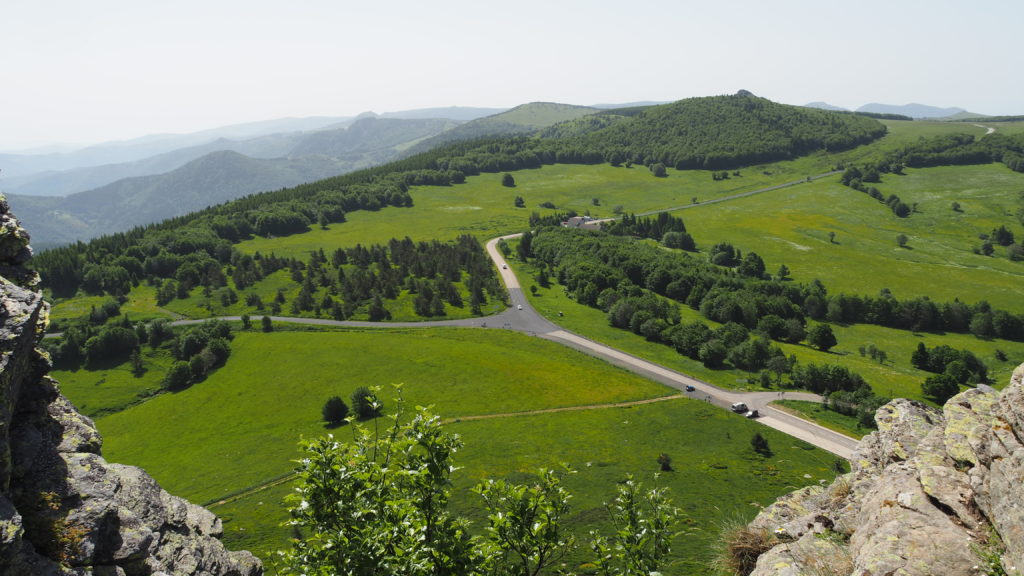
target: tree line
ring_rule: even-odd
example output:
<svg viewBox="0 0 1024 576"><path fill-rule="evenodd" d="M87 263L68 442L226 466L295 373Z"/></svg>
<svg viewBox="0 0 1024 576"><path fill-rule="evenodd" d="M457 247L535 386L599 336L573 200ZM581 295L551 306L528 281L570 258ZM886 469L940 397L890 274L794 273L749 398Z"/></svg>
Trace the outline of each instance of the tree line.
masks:
<svg viewBox="0 0 1024 576"><path fill-rule="evenodd" d="M739 251L724 242L710 252L710 260L661 249L629 238L612 236L606 233L550 227L538 229L532 240L531 253L582 303L594 306L604 290L626 287L632 290L646 290L700 310L705 317L720 323L735 322L753 330L767 316L804 322L808 319L844 324L866 323L913 331L970 333L982 338L1000 338L1024 342L1024 317L993 308L985 301L969 304L959 301L937 303L925 296L901 300L886 289L876 296L831 294L818 279L805 284L792 283L780 275L769 276L760 257L752 251L739 258Z"/></svg>
<svg viewBox="0 0 1024 576"><path fill-rule="evenodd" d="M1024 134L1005 134L1000 132L986 135L980 139L966 133L941 135L924 138L883 155L880 159L866 163L858 168L865 173L875 174L898 173L905 167L919 168L946 165L968 165L1001 162L1010 169L1019 172L1024 172Z"/></svg>

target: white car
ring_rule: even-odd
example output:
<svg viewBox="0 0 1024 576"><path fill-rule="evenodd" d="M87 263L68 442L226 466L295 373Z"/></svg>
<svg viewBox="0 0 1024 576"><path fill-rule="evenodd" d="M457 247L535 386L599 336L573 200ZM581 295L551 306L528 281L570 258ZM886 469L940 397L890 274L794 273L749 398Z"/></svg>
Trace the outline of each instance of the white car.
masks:
<svg viewBox="0 0 1024 576"><path fill-rule="evenodd" d="M502 268L504 269L508 269L508 268L507 264L502 264Z"/></svg>
<svg viewBox="0 0 1024 576"><path fill-rule="evenodd" d="M517 310L522 310L523 308L523 306L522 305L518 305L517 308Z"/></svg>

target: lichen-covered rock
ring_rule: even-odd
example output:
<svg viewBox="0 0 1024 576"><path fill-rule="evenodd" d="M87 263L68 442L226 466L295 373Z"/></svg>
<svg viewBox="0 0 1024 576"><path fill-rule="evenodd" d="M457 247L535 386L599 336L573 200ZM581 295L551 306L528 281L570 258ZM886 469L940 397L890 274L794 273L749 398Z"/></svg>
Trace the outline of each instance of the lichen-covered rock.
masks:
<svg viewBox="0 0 1024 576"><path fill-rule="evenodd" d="M770 574L778 576L813 576L849 574L852 568L849 553L841 540L831 536L809 533L796 540L773 548L759 557L753 574Z"/></svg>
<svg viewBox="0 0 1024 576"><path fill-rule="evenodd" d="M209 511L167 493L140 468L107 463L101 456L102 440L92 421L77 412L47 375L50 361L37 347L47 324L48 307L34 288L39 281L35 273L21 266L31 255L27 235L8 212L6 202L0 197L0 418L0 574L24 576L173 576L184 575L217 576L256 576L263 573L260 561L247 552L229 552L218 539L222 532L220 520Z"/></svg>
<svg viewBox="0 0 1024 576"><path fill-rule="evenodd" d="M1009 386L1000 393L984 385L962 393L949 400L941 413L919 403L900 399L881 407L876 416L880 429L863 439L854 454L851 473L838 478L828 489L800 489L766 508L750 526L780 530L787 541L762 554L752 575L796 576L805 574L898 575L983 574L982 552L998 554L1007 573L1017 574L1024 561L1024 364L1015 371ZM1002 545L989 538L993 529Z"/></svg>

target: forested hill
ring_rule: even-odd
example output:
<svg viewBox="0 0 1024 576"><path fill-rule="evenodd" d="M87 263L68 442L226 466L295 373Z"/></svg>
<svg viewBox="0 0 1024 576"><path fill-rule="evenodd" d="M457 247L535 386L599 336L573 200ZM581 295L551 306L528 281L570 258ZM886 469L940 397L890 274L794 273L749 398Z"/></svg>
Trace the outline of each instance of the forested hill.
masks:
<svg viewBox="0 0 1024 576"><path fill-rule="evenodd" d="M620 158L643 164L658 162L679 169L722 169L791 158L819 150L841 150L867 143L884 135L885 127L874 119L780 104L742 92L736 95L694 98L644 109L636 115L576 138L580 148L599 151L605 159Z"/></svg>
<svg viewBox="0 0 1024 576"><path fill-rule="evenodd" d="M304 181L317 180L337 174L340 170L337 161L322 155L291 158L255 159L230 151L222 151L206 155L168 173L124 179L93 190L62 197L11 196L10 201L39 244L51 246L97 236L105 231L122 230L175 217L252 193L295 185Z"/></svg>

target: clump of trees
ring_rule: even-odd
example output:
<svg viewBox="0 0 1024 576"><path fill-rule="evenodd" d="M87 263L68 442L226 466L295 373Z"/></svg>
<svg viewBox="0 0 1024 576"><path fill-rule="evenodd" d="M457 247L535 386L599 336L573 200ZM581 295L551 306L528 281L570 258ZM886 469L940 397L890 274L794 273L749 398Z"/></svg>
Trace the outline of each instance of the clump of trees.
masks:
<svg viewBox="0 0 1024 576"><path fill-rule="evenodd" d="M756 432L751 438L751 446L756 453L769 458L773 453L767 440L760 432Z"/></svg>
<svg viewBox="0 0 1024 576"><path fill-rule="evenodd" d="M43 344L51 355L55 366L61 369L73 370L83 366L93 369L131 362L133 372L137 377L146 371L142 353L143 348L167 350L175 360L162 380L163 388L170 390L180 389L205 378L209 372L223 365L230 355L231 328L228 323L218 320L211 320L175 331L165 319L134 323L126 316L121 316L112 322L102 325L79 323L68 326L60 340L45 340Z"/></svg>
<svg viewBox="0 0 1024 576"><path fill-rule="evenodd" d="M913 211L912 207L901 201L899 197L894 194L884 196L876 187L866 185L865 182L881 182L877 167L869 166L862 169L856 166L850 166L844 172L841 178L843 184L868 195L889 207L896 216L902 218L908 217Z"/></svg>
<svg viewBox="0 0 1024 576"><path fill-rule="evenodd" d="M302 443L306 456L299 464L296 491L288 497L291 526L303 536L294 540L291 549L282 553L282 574L356 574L371 566L387 574L535 575L552 569L577 543L562 525L570 513L569 494L562 485L560 473L542 469L528 486L490 480L475 486L488 516L482 535L470 536L467 521L448 510L454 456L462 446L460 439L443 431L439 418L421 409L410 417L403 417L399 398L399 414L391 428L378 435L354 422L352 442L341 442L329 437ZM671 549L672 532L679 516L663 489L645 490L629 477L617 487L616 497L606 508L616 532L610 535L592 534L590 544L596 574L648 574L656 572Z"/></svg>
<svg viewBox="0 0 1024 576"><path fill-rule="evenodd" d="M968 350L957 350L947 345L942 345L931 348L927 348L923 343L919 343L912 356L911 361L912 365L918 369L938 374L943 374L950 377L959 384L978 383L987 382L987 366L974 354Z"/></svg>
<svg viewBox="0 0 1024 576"><path fill-rule="evenodd" d="M349 406L338 396L331 396L325 403L321 411L323 420L329 424L335 426L341 424L348 417L349 411Z"/></svg>

